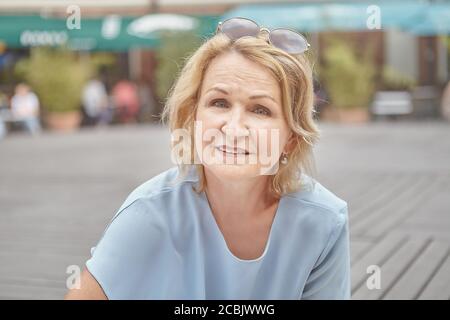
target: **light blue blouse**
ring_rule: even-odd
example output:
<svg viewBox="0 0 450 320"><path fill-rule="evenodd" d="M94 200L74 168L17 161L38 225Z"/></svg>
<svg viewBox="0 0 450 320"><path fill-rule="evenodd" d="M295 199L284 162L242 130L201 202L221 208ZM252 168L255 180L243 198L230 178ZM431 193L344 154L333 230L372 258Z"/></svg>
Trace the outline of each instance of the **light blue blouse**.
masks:
<svg viewBox="0 0 450 320"><path fill-rule="evenodd" d="M142 184L131 193L114 216L97 245L91 249L92 256L86 263L87 268L96 279L109 299L316 299L350 299L350 266L348 212L346 203L309 176L302 174L301 178L305 186L303 190L282 197L275 215L264 252L259 258L251 260L238 259L229 249L212 213L204 192L197 194L193 189L198 179L195 168L191 168L187 177L175 185L169 183L177 176L178 168L173 167Z"/></svg>

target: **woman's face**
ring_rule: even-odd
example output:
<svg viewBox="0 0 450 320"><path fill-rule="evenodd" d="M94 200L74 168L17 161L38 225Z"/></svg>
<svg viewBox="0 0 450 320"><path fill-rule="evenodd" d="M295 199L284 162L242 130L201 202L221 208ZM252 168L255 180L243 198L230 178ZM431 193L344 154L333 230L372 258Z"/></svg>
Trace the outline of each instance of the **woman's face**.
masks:
<svg viewBox="0 0 450 320"><path fill-rule="evenodd" d="M196 123L196 150L202 164L216 176L225 180L230 179L238 180L252 178L260 175L275 174L278 167L278 163L281 153L288 150L288 143L291 131L283 115L281 100L281 91L277 81L268 70L235 52L230 52L216 57L207 68L203 81L195 119Z"/></svg>

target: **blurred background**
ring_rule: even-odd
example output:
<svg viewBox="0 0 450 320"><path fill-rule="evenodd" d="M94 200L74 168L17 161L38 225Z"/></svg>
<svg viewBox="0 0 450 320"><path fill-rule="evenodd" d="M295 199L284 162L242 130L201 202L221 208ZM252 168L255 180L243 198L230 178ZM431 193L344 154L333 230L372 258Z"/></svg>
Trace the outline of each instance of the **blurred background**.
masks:
<svg viewBox="0 0 450 320"><path fill-rule="evenodd" d="M323 135L315 150L319 182L349 203L352 253L352 295L354 299L450 299L450 1L393 0L387 1L143 0L2 0L0 4L0 299L61 299L72 277L84 264L112 216L135 187L173 165L170 158L168 129L160 124L160 116L167 94L186 58L206 39L214 34L218 22L236 16L249 18L268 28L286 27L303 33L311 44L310 56L315 68L315 116Z"/></svg>

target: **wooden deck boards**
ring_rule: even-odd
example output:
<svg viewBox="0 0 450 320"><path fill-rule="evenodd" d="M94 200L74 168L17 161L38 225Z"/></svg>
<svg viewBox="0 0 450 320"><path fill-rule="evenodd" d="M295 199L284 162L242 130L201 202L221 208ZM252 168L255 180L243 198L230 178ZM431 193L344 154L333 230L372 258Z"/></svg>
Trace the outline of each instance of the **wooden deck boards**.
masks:
<svg viewBox="0 0 450 320"><path fill-rule="evenodd" d="M315 153L320 183L348 202L351 239L352 299L450 299L450 126L440 123L403 123L347 126L321 124L324 135ZM83 266L90 254L89 249L96 243L108 222L130 191L152 176L172 166L169 153L161 152L169 147L169 136L164 128L145 126L113 128L100 132L89 130L67 135L45 134L34 139L20 134L8 136L0 145L0 299L61 299L65 293L66 269L69 265ZM373 264L380 268L381 288L370 290L367 286L367 268Z"/></svg>

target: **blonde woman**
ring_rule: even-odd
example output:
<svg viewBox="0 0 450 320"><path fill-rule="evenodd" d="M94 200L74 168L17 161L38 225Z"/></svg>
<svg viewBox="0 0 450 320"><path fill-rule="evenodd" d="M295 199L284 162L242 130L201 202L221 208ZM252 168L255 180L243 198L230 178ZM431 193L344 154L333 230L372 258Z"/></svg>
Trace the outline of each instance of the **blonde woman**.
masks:
<svg viewBox="0 0 450 320"><path fill-rule="evenodd" d="M266 30L247 18L233 18L219 24L216 35L204 43L188 60L171 92L163 115L174 137L175 159L178 165L156 176L134 190L120 208L92 252L81 277L81 288L70 290L66 298L72 299L349 299L350 292L349 238L347 204L312 178L312 148L320 135L313 119L313 95L312 72L305 55L309 45L301 35L288 29Z"/></svg>

